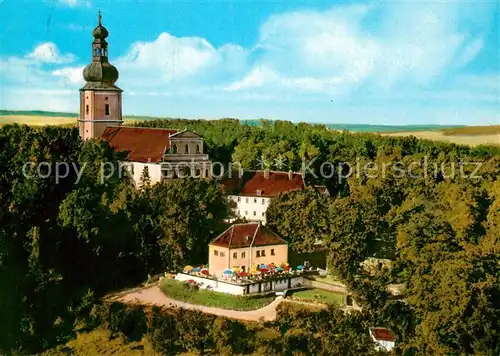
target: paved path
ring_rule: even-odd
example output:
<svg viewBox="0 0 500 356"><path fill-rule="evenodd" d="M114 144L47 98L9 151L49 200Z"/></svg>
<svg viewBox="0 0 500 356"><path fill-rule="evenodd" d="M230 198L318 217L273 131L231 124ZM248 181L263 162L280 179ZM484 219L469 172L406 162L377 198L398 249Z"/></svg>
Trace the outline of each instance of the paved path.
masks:
<svg viewBox="0 0 500 356"><path fill-rule="evenodd" d="M237 311L191 304L169 298L161 290L157 285L140 289L122 293L108 297L107 299L113 301L118 301L126 303L135 303L145 305L150 305L166 307L177 307L187 309L199 310L206 313L247 321L258 321L262 319L266 321L273 321L277 318L276 308L282 301L283 297L278 297L268 305L260 309L248 311Z"/></svg>

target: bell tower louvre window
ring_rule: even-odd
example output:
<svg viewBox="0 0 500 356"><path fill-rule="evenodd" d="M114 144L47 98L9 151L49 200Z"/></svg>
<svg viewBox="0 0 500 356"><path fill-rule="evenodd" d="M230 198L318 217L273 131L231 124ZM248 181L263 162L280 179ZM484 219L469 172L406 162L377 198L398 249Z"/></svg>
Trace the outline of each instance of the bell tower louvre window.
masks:
<svg viewBox="0 0 500 356"><path fill-rule="evenodd" d="M110 108L109 104L105 104L105 115L108 116L110 115Z"/></svg>

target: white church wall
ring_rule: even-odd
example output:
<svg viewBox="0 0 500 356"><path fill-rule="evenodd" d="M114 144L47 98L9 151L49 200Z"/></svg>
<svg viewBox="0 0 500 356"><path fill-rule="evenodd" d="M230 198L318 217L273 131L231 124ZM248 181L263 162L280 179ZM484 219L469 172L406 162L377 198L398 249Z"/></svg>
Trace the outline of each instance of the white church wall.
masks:
<svg viewBox="0 0 500 356"><path fill-rule="evenodd" d="M140 185L142 174L146 166L147 167L151 183L153 185L161 181L162 179L161 165L154 163L130 162L126 162L125 166L128 168L133 180L135 185L138 186Z"/></svg>

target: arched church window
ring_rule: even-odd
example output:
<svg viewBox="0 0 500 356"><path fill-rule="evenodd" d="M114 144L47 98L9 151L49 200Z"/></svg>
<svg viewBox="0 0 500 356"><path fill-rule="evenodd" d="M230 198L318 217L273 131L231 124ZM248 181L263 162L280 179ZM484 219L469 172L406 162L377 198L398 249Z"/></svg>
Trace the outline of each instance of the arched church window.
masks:
<svg viewBox="0 0 500 356"><path fill-rule="evenodd" d="M175 143L172 148L172 153L176 154L177 152L177 146Z"/></svg>
<svg viewBox="0 0 500 356"><path fill-rule="evenodd" d="M189 146L187 143L185 146L185 153L188 154L189 152Z"/></svg>
<svg viewBox="0 0 500 356"><path fill-rule="evenodd" d="M199 154L200 152L200 146L198 143L196 146L196 153Z"/></svg>

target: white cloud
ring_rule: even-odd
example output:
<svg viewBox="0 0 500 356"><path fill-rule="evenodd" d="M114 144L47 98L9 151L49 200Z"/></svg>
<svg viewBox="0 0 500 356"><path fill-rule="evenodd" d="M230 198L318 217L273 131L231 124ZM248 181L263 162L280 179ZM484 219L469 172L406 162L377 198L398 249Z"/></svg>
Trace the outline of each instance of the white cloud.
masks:
<svg viewBox="0 0 500 356"><path fill-rule="evenodd" d="M90 7L91 5L91 1L89 0L57 0L60 5L71 7Z"/></svg>
<svg viewBox="0 0 500 356"><path fill-rule="evenodd" d="M255 88L274 90L280 87L286 89L295 88L303 91L322 92L329 95L345 95L359 87L390 90L402 87L425 87L441 79L442 74L448 74L450 66L457 69L472 61L479 53L483 45L482 39L469 36L458 24L459 9L455 4L443 3L421 5L403 2L395 4L353 5L338 6L326 11L295 11L271 16L260 28L259 42L255 47L258 57L247 74L227 87L232 90L241 90ZM262 77L271 78L265 73L274 73L273 80L267 80ZM377 18L378 27L373 26L373 17Z"/></svg>
<svg viewBox="0 0 500 356"><path fill-rule="evenodd" d="M82 71L83 73L84 66L79 66L81 67L67 67L55 70L51 72L54 76L63 78L65 84L82 84L84 83L83 76Z"/></svg>
<svg viewBox="0 0 500 356"><path fill-rule="evenodd" d="M217 74L226 72L237 71L245 65L246 53L242 47L231 44L224 45L220 48L213 47L206 39L197 37L176 37L166 33L161 33L156 40L149 42L135 42L126 54L114 62L119 69L124 83L136 86L147 86L151 87L162 86L173 82L185 84L192 83L193 79L198 82L208 78L217 70Z"/></svg>
<svg viewBox="0 0 500 356"><path fill-rule="evenodd" d="M78 24L72 23L68 23L70 24L62 24L56 25L66 30L75 31L79 31L77 32L84 31L92 31L92 27L90 26L85 26Z"/></svg>
<svg viewBox="0 0 500 356"><path fill-rule="evenodd" d="M64 63L68 63L72 62L76 60L76 56L69 53L61 54L55 44L51 42L47 42L41 44L34 48L34 50L25 57L44 63L54 63L59 64Z"/></svg>
<svg viewBox="0 0 500 356"><path fill-rule="evenodd" d="M467 43L462 52L457 60L456 66L459 67L465 66L475 58L484 46L484 41L483 37L477 37Z"/></svg>
<svg viewBox="0 0 500 356"><path fill-rule="evenodd" d="M238 81L233 83L225 88L228 91L234 91L242 89L252 88L259 87L263 85L268 84L275 82L279 80L278 75L269 68L264 66L254 68L249 74L248 74L242 79Z"/></svg>

